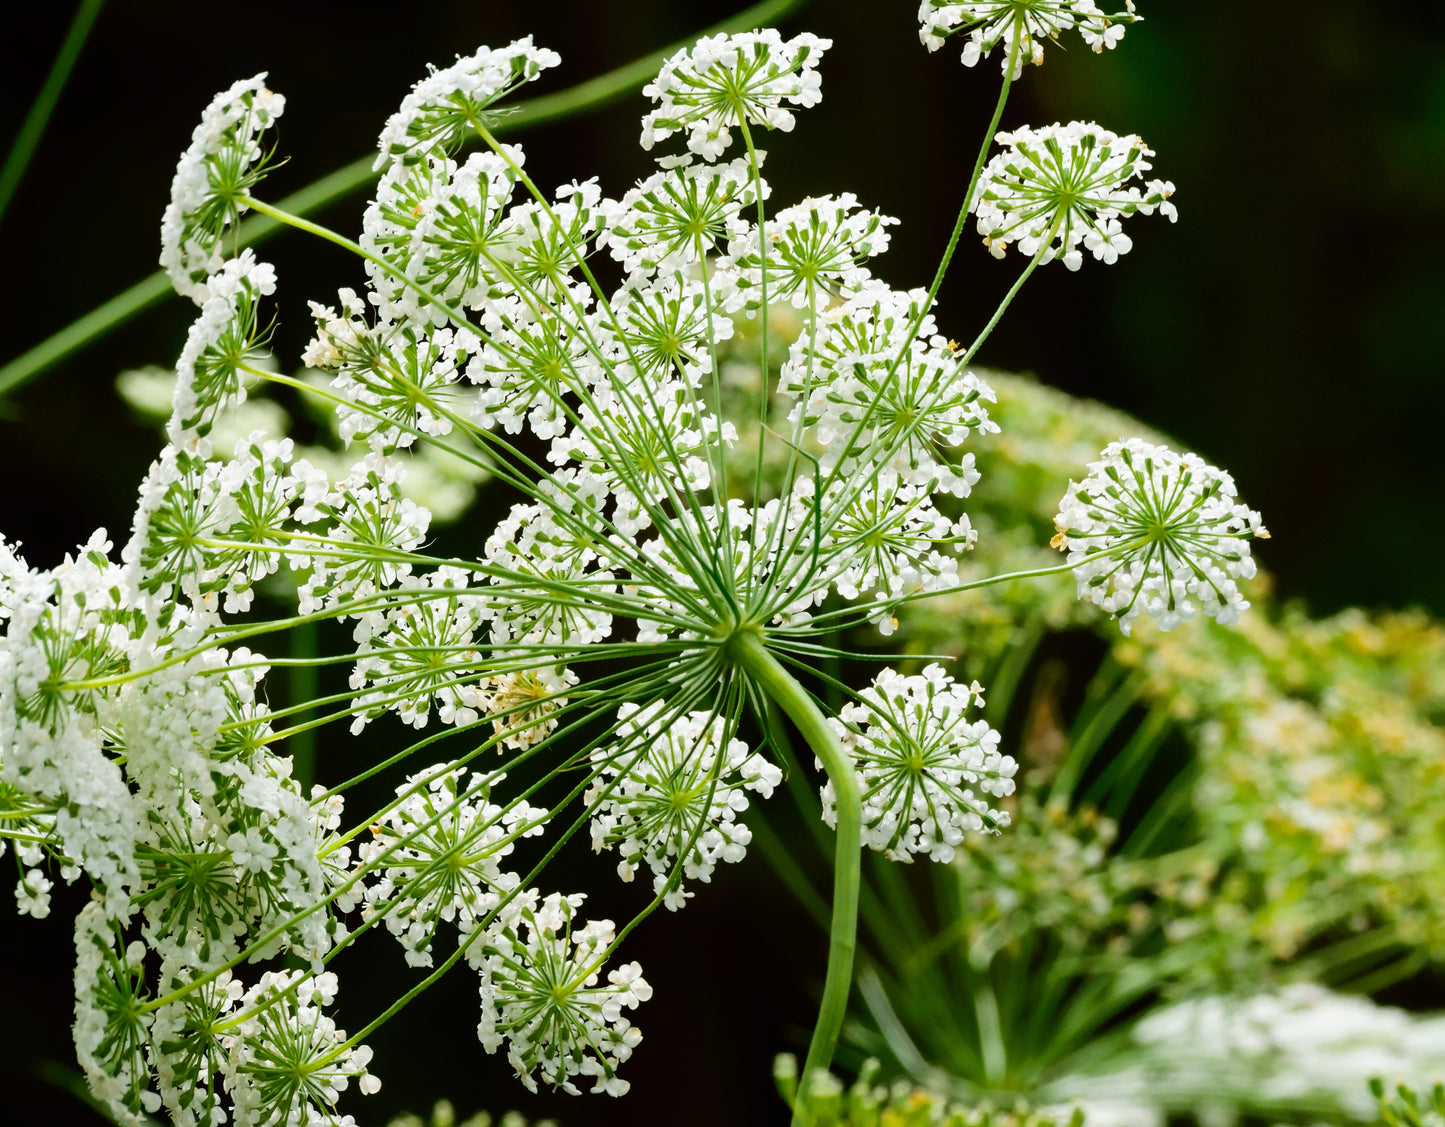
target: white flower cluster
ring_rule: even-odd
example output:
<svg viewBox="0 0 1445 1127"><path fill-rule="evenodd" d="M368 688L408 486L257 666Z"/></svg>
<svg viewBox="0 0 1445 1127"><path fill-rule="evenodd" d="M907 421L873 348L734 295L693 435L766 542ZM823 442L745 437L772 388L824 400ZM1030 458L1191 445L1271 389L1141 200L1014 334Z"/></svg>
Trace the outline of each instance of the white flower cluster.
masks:
<svg viewBox="0 0 1445 1127"><path fill-rule="evenodd" d="M430 521L430 513L400 492L407 465L398 459L371 452L353 466L345 481L333 484L302 460L294 465L287 485L296 498L294 519L308 528L303 538L293 535L288 541L288 558L294 568L310 565L310 576L299 588L299 608L302 614L357 604L363 606L351 615L359 619L358 641L382 625L382 613L375 597L412 575L408 555L422 544Z"/></svg>
<svg viewBox="0 0 1445 1127"><path fill-rule="evenodd" d="M418 729L426 727L433 702L443 724L468 724L478 719L479 694L466 677L482 665L482 655L474 637L486 611L480 597L459 593L467 589L468 576L458 568L441 567L418 580L408 581L419 594L415 604L392 607L381 614L381 625L366 621L357 629L366 635L350 680L351 688L360 692L356 705L371 707L357 713L352 725L353 734L360 731L367 721L391 709L402 721Z"/></svg>
<svg viewBox="0 0 1445 1127"><path fill-rule="evenodd" d="M766 201L769 192L765 182L755 182L748 160L695 164L691 154L662 163L665 169L641 181L618 200L597 240L599 249L607 250L628 272L646 277L699 267L733 239L748 232L743 210L755 205L755 188L761 183ZM757 153L760 165L765 153Z"/></svg>
<svg viewBox="0 0 1445 1127"><path fill-rule="evenodd" d="M1172 182L1149 180L1140 188L1127 182L1144 176L1152 167L1153 152L1135 135L1118 135L1089 122L1074 122L997 134L997 141L1006 149L992 158L982 174L973 206L978 219L977 228L994 257L1003 258L1008 244L1016 242L1021 252L1044 263L1060 256L1069 270L1077 270L1083 262L1081 245L1098 260L1111 264L1132 248L1132 239L1123 232L1121 218L1138 212L1149 215L1157 209L1174 223L1178 215L1170 199L1175 190Z"/></svg>
<svg viewBox="0 0 1445 1127"><path fill-rule="evenodd" d="M1362 995L1333 992L1314 982L1297 982L1259 993L1191 997L1150 1011L1131 1030L1129 1051L1118 1058L1118 1066L1069 1080L1061 1095L1101 1122L1162 1127L1177 1115L1281 1114L1304 1103L1341 1119L1365 1123L1380 1119L1380 1104L1371 1092L1371 1081L1385 1075L1427 1094L1440 1075L1440 1062L1445 1056L1445 1020L1436 1013L1419 1013L1379 1004Z"/></svg>
<svg viewBox="0 0 1445 1127"><path fill-rule="evenodd" d="M920 39L930 52L937 51L953 34L966 35L962 56L963 65L973 67L1001 44L1003 49L1003 70L1008 74L1010 58L1014 59L1012 78L1017 79L1025 62L1042 65L1045 40L1056 40L1062 32L1076 29L1095 54L1114 47L1122 40L1127 24L1140 19L1135 13L1135 0L1124 0L1125 11L1108 14L1093 0L923 0L919 7Z"/></svg>
<svg viewBox="0 0 1445 1127"><path fill-rule="evenodd" d="M116 592L117 570L104 555L110 547L102 529L77 554L50 571L15 570L10 578L8 628L0 654L0 782L31 804L54 813L50 841L29 843L62 860L72 880L83 871L104 895L108 909L120 913L128 909L128 889L139 879L134 849L140 828L135 802L119 767L106 752L106 727L114 718L115 696L98 689L66 687L103 678L125 668L136 647ZM32 847L20 857L33 868L41 859ZM29 895L39 905L39 889Z"/></svg>
<svg viewBox="0 0 1445 1127"><path fill-rule="evenodd" d="M263 358L267 334L259 319L259 298L275 293L275 270L270 264L259 263L248 248L236 258L227 261L211 276L201 315L188 332L187 342L177 362L172 415L168 425L168 436L173 445L205 457L210 451L200 446L219 414L236 410L246 399L247 368Z"/></svg>
<svg viewBox="0 0 1445 1127"><path fill-rule="evenodd" d="M227 614L249 608L255 583L278 570L282 550L293 544L289 523L299 495L313 480L308 462L292 462L293 445L289 439L271 440L260 430L252 434L227 461L206 461L204 445L193 455L169 446L152 466L142 485L131 537L121 555L127 566L125 582L144 597L146 611L164 617L176 596L183 596L198 613L214 612L223 594Z"/></svg>
<svg viewBox="0 0 1445 1127"><path fill-rule="evenodd" d="M284 112L285 98L266 89L264 72L220 92L206 110L178 164L171 190L171 200L162 220L160 261L177 292L203 305L212 294L210 280L224 265L219 250L224 234L246 208L243 197L264 178L267 160L259 138Z"/></svg>
<svg viewBox="0 0 1445 1127"><path fill-rule="evenodd" d="M969 709L982 704L982 687L959 685L935 663L916 676L906 676L887 668L830 722L855 766L862 794L865 844L894 860L911 861L916 854L927 854L932 860L948 863L967 832L994 831L1009 824L1009 813L993 809L971 787L996 798L1013 794L1017 762L998 752L999 734L983 721L967 721ZM829 825L836 825L836 796L831 781L822 788L824 816Z"/></svg>
<svg viewBox="0 0 1445 1127"><path fill-rule="evenodd" d="M970 433L998 433L985 405L996 398L988 384L962 368L947 342L934 331L932 315L920 316L923 291L900 293L872 283L824 313L818 332L798 338L781 373L781 390L799 399L788 421L806 427L822 450L821 467L850 469L876 456L878 447L892 450L889 467L908 485L965 498L979 478L972 453L961 454L955 463L949 455L964 444Z"/></svg>
<svg viewBox="0 0 1445 1127"><path fill-rule="evenodd" d="M650 150L656 142L686 129L688 149L708 160L717 160L731 143L731 128L745 122L790 132L796 119L783 103L809 108L821 100L821 80L815 66L832 42L806 33L785 42L773 28L730 36L722 34L700 40L693 48L681 50L664 63L655 80L642 91L659 105L643 119L641 146Z"/></svg>
<svg viewBox="0 0 1445 1127"><path fill-rule="evenodd" d="M1256 572L1249 541L1270 536L1258 513L1237 502L1233 478L1192 454L1179 455L1165 447L1135 439L1109 444L1082 483L1071 483L1061 503L1054 546L1066 550L1077 581L1079 595L1117 617L1124 634L1142 610L1168 630L1201 611L1223 623L1233 623L1248 606L1235 580L1251 578Z"/></svg>
<svg viewBox="0 0 1445 1127"><path fill-rule="evenodd" d="M748 808L748 789L768 798L783 778L779 767L751 751L746 742L729 735L726 717L697 712L675 719L664 717L661 707L627 704L619 711L618 746L608 752L589 800L595 810L591 825L593 849L617 848L622 856L617 872L627 882L644 864L654 875L654 888L670 911L680 909L691 896L673 876L680 859L685 877L707 882L719 861L734 863L743 859L752 834L736 817Z"/></svg>
<svg viewBox="0 0 1445 1127"><path fill-rule="evenodd" d="M452 151L462 143L490 106L520 86L537 78L544 69L557 66L562 61L556 52L534 46L530 36L499 49L483 48L449 67L432 72L413 86L396 113L389 118L378 142L379 154L372 168L379 170L394 162L409 162L437 148Z"/></svg>
<svg viewBox="0 0 1445 1127"><path fill-rule="evenodd" d="M309 1127L315 1123L354 1124L352 1118L335 1116L336 1101L353 1079L366 1095L379 1091L380 1081L367 1071L371 1049L350 1043L325 1010L333 1005L339 984L334 973L266 972L249 991L226 970L182 996L155 997L146 985L146 944L137 941L121 948L121 931L96 902L83 908L76 922L76 1042L78 1057L97 1098L105 1101L118 1122L139 1127L164 1107L173 1122L184 1127L211 1127L223 1119L222 1095L230 1097L237 1127ZM186 961L182 955L166 962L160 984L175 986Z"/></svg>
<svg viewBox="0 0 1445 1127"><path fill-rule="evenodd" d="M256 695L267 664L244 649L197 645L219 621L204 599L178 604L139 587L140 568L113 565L103 531L55 569L35 572L16 561L6 580L7 631L0 647L0 787L8 831L27 834L20 858L29 866L16 900L29 914L44 915L51 884L39 866L49 859L67 882L87 875L97 894L77 922L77 1049L95 1091L124 1122L156 1110L163 1099L178 1122L211 1122L189 1118L198 1085L210 1091L222 1080L214 1068L187 1087L177 1076L170 1043L152 1028L149 990L159 980L181 990L207 990L212 969L247 949L257 959L286 949L314 962L345 929L330 913L317 911L325 884L315 849L321 815L304 799L291 775L291 760L268 749L267 711ZM262 461L247 451L256 474L264 477Z"/></svg>
<svg viewBox="0 0 1445 1127"><path fill-rule="evenodd" d="M368 1047L350 1045L345 1034L324 1011L334 1002L338 984L335 974L304 975L298 972L267 972L237 1005L245 1017L235 1028L235 1042L225 1076L234 1101L236 1127L310 1127L315 1123L337 1122L334 1105L353 1079L364 1094L373 1094L380 1089L380 1081L365 1070L372 1054Z"/></svg>
<svg viewBox="0 0 1445 1127"><path fill-rule="evenodd" d="M613 922L603 919L583 924L574 917L585 896L552 894L539 902L531 893L512 914L514 922L468 950L468 959L481 975L482 1016L478 1028L479 1040L489 1053L507 1043L509 1059L528 1088L535 1092L538 1080L575 1094L574 1076L592 1079L592 1091L622 1096L631 1086L615 1072L628 1058L643 1036L624 1013L650 998L653 992L635 961L608 972L606 985L601 984L600 971L615 941Z"/></svg>
<svg viewBox="0 0 1445 1127"><path fill-rule="evenodd" d="M822 309L839 297L857 293L871 278L865 261L888 250L890 239L887 229L899 220L859 208L857 198L848 192L838 197L811 198L800 204L780 210L761 232L751 227L730 242L728 258L720 265L738 271L734 283L738 295L728 302L730 308L760 309L765 286L769 302L786 301L798 308Z"/></svg>
<svg viewBox="0 0 1445 1127"><path fill-rule="evenodd" d="M549 813L520 801L504 809L489 801L491 788L505 779L505 775L473 776L469 786L462 786L466 771L451 771L436 777L414 776L396 790L400 801L372 831L372 839L358 848L357 871L374 877L365 887L365 918L382 915L389 931L399 939L411 966L432 966L431 946L440 922L454 924L465 937L500 906L503 897L518 887L519 877L501 869L501 861L512 853L517 837L540 835Z"/></svg>
<svg viewBox="0 0 1445 1127"><path fill-rule="evenodd" d="M480 342L467 330L440 329L431 331L409 324L369 326L362 319L364 304L350 289L340 291L342 317L334 309L311 303L319 331L303 359L312 367L338 371L332 385L343 399L338 411L340 437L347 443L360 438L380 453L413 446L419 437L447 435L454 429L448 408L468 406L456 388L468 358L476 355Z"/></svg>

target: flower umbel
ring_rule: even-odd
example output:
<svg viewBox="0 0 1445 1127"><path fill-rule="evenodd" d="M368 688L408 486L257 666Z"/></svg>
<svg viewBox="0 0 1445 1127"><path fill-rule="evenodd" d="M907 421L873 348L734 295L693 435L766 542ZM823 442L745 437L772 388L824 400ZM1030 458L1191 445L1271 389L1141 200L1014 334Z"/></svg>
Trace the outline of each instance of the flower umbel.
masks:
<svg viewBox="0 0 1445 1127"><path fill-rule="evenodd" d="M171 199L162 223L160 261L178 292L202 305L211 295L209 280L224 263L220 250L223 237L246 208L243 197L265 177L270 157L262 148L260 138L284 112L285 97L266 89L264 72L217 95L193 133L191 144L182 156L172 184Z"/></svg>
<svg viewBox="0 0 1445 1127"><path fill-rule="evenodd" d="M782 778L781 769L752 751L744 740L726 737L726 718L697 712L665 724L658 708L623 707L625 723L617 730L622 742L596 786L600 805L591 825L594 849L617 847L623 856L617 870L628 882L642 863L654 873L654 887L670 910L677 910L693 895L669 881L679 858L687 878L708 881L718 861L741 862L752 834L736 817L749 806L745 789L769 797Z"/></svg>
<svg viewBox="0 0 1445 1127"><path fill-rule="evenodd" d="M971 787L993 796L1013 794L1016 761L998 753L999 734L983 721L967 721L969 708L983 703L980 685L960 686L935 663L910 677L885 668L831 723L855 765L863 795L864 842L894 860L911 861L914 854L926 854L935 861L948 862L967 831L995 831L1009 824L1009 814L991 808ZM824 818L832 825L836 816L831 782L823 787Z"/></svg>
<svg viewBox="0 0 1445 1127"><path fill-rule="evenodd" d="M642 92L660 104L644 119L641 145L645 149L681 130L688 130L688 149L710 161L719 158L731 142L731 127L743 122L790 132L796 119L783 103L807 107L820 101L820 78L815 69L820 57L833 43L805 33L785 42L775 30L766 29L756 32L702 39L692 49L680 51L665 63L654 81Z"/></svg>
<svg viewBox="0 0 1445 1127"><path fill-rule="evenodd" d="M1077 270L1083 261L1080 244L1100 260L1110 264L1132 248L1132 239L1122 231L1121 217L1136 213L1152 214L1156 208L1173 222L1177 219L1171 182L1152 180L1140 187L1127 184L1150 170L1153 153L1137 135L1117 135L1092 123L1074 122L997 134L997 141L1006 148L985 167L974 203L979 233L995 257L1003 258L1008 244L1016 242L1023 253L1044 263L1060 256L1069 270Z"/></svg>
<svg viewBox="0 0 1445 1127"><path fill-rule="evenodd" d="M1248 606L1235 581L1252 577L1257 570L1250 554L1250 540L1269 538L1259 513L1237 503L1233 478L1192 454L1178 455L1166 448L1136 439L1109 444L1082 483L1071 483L1056 518L1054 546L1067 551L1077 580L1079 594L1117 617L1125 634L1141 610L1158 619L1161 629L1169 629L1200 611L1223 622L1232 624Z"/></svg>
<svg viewBox="0 0 1445 1127"><path fill-rule="evenodd" d="M593 1078L593 1091L623 1096L630 1084L616 1075L617 1066L628 1059L643 1035L623 1013L651 997L652 991L635 962L608 972L606 985L600 985L599 971L614 938L612 921L573 922L585 896L552 894L540 903L522 906L515 925L488 937L473 961L481 975L482 1018L477 1031L484 1048L492 1053L506 1041L510 1060L529 1089L536 1091L535 1073L545 1082L576 1094L575 1076Z"/></svg>
<svg viewBox="0 0 1445 1127"><path fill-rule="evenodd" d="M475 53L419 81L381 135L376 192L355 242L257 197L269 157L259 140L283 107L257 76L217 96L179 163L162 256L176 288L202 306L177 367L167 442L144 481L120 566L103 531L52 571L35 571L0 546L0 844L14 840L23 913L50 912L51 867L95 889L77 927L77 1049L95 1093L124 1122L166 1107L180 1127L347 1124L335 1103L348 1084L374 1092L364 1040L464 958L479 976L482 1045L507 1052L526 1084L624 1094L619 1070L641 1038L626 1014L652 994L636 962L608 970L623 939L655 910L680 908L723 862L740 862L753 839L743 815L780 784L790 721L825 771L824 817L837 831L829 971L802 1088L831 1061L851 983L862 843L897 859L949 859L968 834L1008 824L989 801L1012 793L1015 765L975 710L983 692L931 665L912 677L886 668L856 694L827 672L858 627L894 631L903 603L1031 574L976 579L959 564L979 536L966 505L979 478L969 437L991 434L994 392L968 365L1032 269L1053 257L1114 259L1129 248L1120 217L1171 208L1165 182L1133 186L1153 155L1137 140L1081 123L1010 133L961 214L931 289L893 290L876 271L896 221L838 190L775 209L753 128L785 131L821 96L817 64L830 41L764 30L708 37L668 60L649 87L642 147L681 133L688 148L614 200L595 177L541 190L519 146L498 142L499 100L559 61L529 39ZM1237 614L1248 537L1265 533L1219 472L1138 443L1111 449L1060 516L1084 594L1128 619L1136 612ZM233 238L240 214L255 211L353 252L367 285L310 308L317 330L292 377L266 356L275 273ZM1103 50L1123 32L1089 0L930 4L925 27L968 34L967 63L1002 43L1016 61L1068 28ZM933 304L969 213L998 256L1014 241L1034 260L970 348L939 333ZM327 1014L338 986L329 960L370 932L391 935L425 976L350 1039ZM577 918L583 899L533 885L557 852L589 828L595 849L615 849L637 913L623 926ZM428 540L433 516L406 478L421 452L496 487L473 535ZM272 384L318 401L340 449L305 447L238 418ZM310 734L371 726L323 787L306 778ZM283 955L293 962L245 989L232 972ZM793 669L852 698L831 716ZM733 380L741 350L755 345L759 379ZM263 682L273 666L285 681L273 711ZM364 762L390 726L400 745ZM720 162L737 130L747 151Z"/></svg>
<svg viewBox="0 0 1445 1127"><path fill-rule="evenodd" d="M378 171L394 160L409 163L435 149L454 151L480 122L485 111L506 94L539 76L542 70L560 64L560 57L555 51L534 47L530 36L499 49L483 48L449 67L433 71L416 84L387 123L378 142L379 154L372 168Z"/></svg>
<svg viewBox="0 0 1445 1127"><path fill-rule="evenodd" d="M1125 11L1107 15L1094 0L977 0L961 2L950 0L922 0L919 10L920 39L930 52L938 50L953 35L967 36L962 55L963 65L973 67L1002 43L1004 72L1009 73L1009 57L1016 58L1012 78L1018 78L1026 61L1040 66L1044 59L1044 40L1057 40L1061 33L1075 28L1095 53L1114 48L1123 37L1126 25L1137 20L1134 0L1125 0Z"/></svg>

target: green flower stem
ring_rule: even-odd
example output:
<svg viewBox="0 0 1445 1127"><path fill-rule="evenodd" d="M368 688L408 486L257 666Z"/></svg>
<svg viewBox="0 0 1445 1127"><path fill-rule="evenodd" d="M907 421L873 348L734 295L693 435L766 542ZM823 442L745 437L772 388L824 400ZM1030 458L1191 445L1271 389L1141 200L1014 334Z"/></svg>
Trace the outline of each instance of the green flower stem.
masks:
<svg viewBox="0 0 1445 1127"><path fill-rule="evenodd" d="M290 702L293 706L310 701L319 695L318 654L318 641L319 629L317 623L304 623L291 632L290 647L293 662L288 681ZM289 746L293 764L293 772L303 794L309 794L315 780L317 743L315 732L309 728L296 732ZM298 714L303 724L314 717L314 709L308 709Z"/></svg>
<svg viewBox="0 0 1445 1127"><path fill-rule="evenodd" d="M0 398L8 394L77 351L173 293L165 272L157 272L75 321L0 368ZM568 118L615 102L643 85L674 52L690 42L674 44L583 83L555 93L519 102L494 127L500 133L509 133ZM366 155L280 201L281 208L299 215L311 214L370 185L377 175L372 171L373 155ZM803 5L807 0L765 0L698 34L705 35L743 31L781 19ZM240 226L237 246L254 245L276 234L283 226L264 217L255 217Z"/></svg>
<svg viewBox="0 0 1445 1127"><path fill-rule="evenodd" d="M920 307L915 328L921 324L942 285L973 205L976 190L1010 93L1018 48L1017 39L1009 56L1000 93L993 115L984 135L957 219L928 292L927 298Z"/></svg>
<svg viewBox="0 0 1445 1127"><path fill-rule="evenodd" d="M27 819L42 814L54 813L58 811L58 807L48 807L34 806L21 809L12 809L0 810L0 821Z"/></svg>
<svg viewBox="0 0 1445 1127"><path fill-rule="evenodd" d="M910 342L928 314L945 278L973 205L977 187L1011 90L1020 41L1016 38L1009 54L999 97L992 117L983 137L958 215L924 302L920 306L907 338ZM906 343L888 369L890 378L902 361L907 347Z"/></svg>
<svg viewBox="0 0 1445 1127"><path fill-rule="evenodd" d="M277 205L273 205L247 194L239 202L261 214L269 217L281 224L300 230L341 247L374 264L413 289L430 304L434 304L450 315L454 308L428 290L400 273L395 267L350 239L330 229L292 213Z"/></svg>
<svg viewBox="0 0 1445 1127"><path fill-rule="evenodd" d="M0 173L0 218L4 214L24 174L92 27L103 5L103 0L82 0L64 40L43 85L13 142Z"/></svg>
<svg viewBox="0 0 1445 1127"><path fill-rule="evenodd" d="M814 615L808 621L808 628L816 628L819 623L846 621L864 612L895 608L911 602L965 592L1008 582L1047 577L1069 573L1093 559L1124 556L1142 546L1146 541L1140 538L1083 558L1076 563L1067 563L1051 567L999 574L933 591L921 591L869 605L851 606ZM787 636L788 628L784 627L776 631L782 638Z"/></svg>
<svg viewBox="0 0 1445 1127"><path fill-rule="evenodd" d="M808 693L765 646L758 631L739 630L727 641L727 653L791 719L822 764L835 792L837 817L834 885L828 961L823 997L800 1082L792 1120L794 1127L803 1127L809 1120L807 1097L812 1077L830 1067L847 1007L855 953L861 868L861 796L854 770L836 735Z"/></svg>
<svg viewBox="0 0 1445 1127"><path fill-rule="evenodd" d="M55 844L55 838L49 835L40 835L19 831L2 831L0 836L7 840L26 842L41 845Z"/></svg>
<svg viewBox="0 0 1445 1127"><path fill-rule="evenodd" d="M1004 298L985 327L959 360L960 369L966 367L989 337L1029 278L1041 263L1044 257L1049 251L1063 218L1062 214L1053 224L1038 251Z"/></svg>

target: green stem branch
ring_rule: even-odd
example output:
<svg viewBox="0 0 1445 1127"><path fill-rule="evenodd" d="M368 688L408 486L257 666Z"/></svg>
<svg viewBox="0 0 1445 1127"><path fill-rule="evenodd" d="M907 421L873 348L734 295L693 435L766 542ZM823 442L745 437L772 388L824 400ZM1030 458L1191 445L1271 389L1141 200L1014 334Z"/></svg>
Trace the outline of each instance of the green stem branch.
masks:
<svg viewBox="0 0 1445 1127"><path fill-rule="evenodd" d="M1062 214L1053 224L1038 251L1004 298L989 321L959 361L960 369L965 368L973 359L979 350L987 340L1029 278L1048 254L1063 218Z"/></svg>
<svg viewBox="0 0 1445 1127"><path fill-rule="evenodd" d="M941 287L972 208L977 187L1010 93L1015 60L1018 48L1016 43L1011 50L998 101L978 153L956 222L942 256L926 300L921 304L916 323L921 324Z"/></svg>

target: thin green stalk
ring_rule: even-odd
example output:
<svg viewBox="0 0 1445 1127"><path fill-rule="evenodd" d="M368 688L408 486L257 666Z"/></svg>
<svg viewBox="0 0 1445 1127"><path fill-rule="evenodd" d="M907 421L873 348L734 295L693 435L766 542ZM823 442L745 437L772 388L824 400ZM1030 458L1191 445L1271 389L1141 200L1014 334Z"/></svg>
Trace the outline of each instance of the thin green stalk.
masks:
<svg viewBox="0 0 1445 1127"><path fill-rule="evenodd" d="M806 1127L808 1089L817 1072L829 1069L846 1012L855 953L861 866L861 797L854 770L837 737L810 696L765 646L760 633L741 629L727 641L727 653L791 719L823 765L835 792L837 817L834 886L828 962L822 1002L799 1083L792 1121L795 1127Z"/></svg>
<svg viewBox="0 0 1445 1127"><path fill-rule="evenodd" d="M23 122L0 171L0 218L4 214L19 185L93 25L103 5L103 0L82 0L42 87Z"/></svg>
<svg viewBox="0 0 1445 1127"><path fill-rule="evenodd" d="M174 292L164 272L157 272L70 324L0 368L0 398L6 395ZM693 40L673 44L595 78L556 93L519 102L496 123L496 132L509 134L587 112L613 103L642 86L669 56ZM302 217L366 188L377 178L372 169L373 155L368 154L279 201L279 208ZM765 0L699 33L703 36L747 30L781 19L803 5L807 0ZM237 246L255 245L282 230L281 225L260 215L242 224L237 235Z"/></svg>
<svg viewBox="0 0 1445 1127"><path fill-rule="evenodd" d="M1010 93L1019 49L1020 40L1016 37L1005 66L1002 87L992 117L983 137L958 215L925 300L921 303L902 347L889 366L888 378L893 376L929 312L945 278L973 205L975 194Z"/></svg>
<svg viewBox="0 0 1445 1127"><path fill-rule="evenodd" d="M1125 556L1144 544L1143 538L1138 538L1082 558L1074 563L1067 563L1046 568L999 574L933 591L922 591L870 604L855 605L812 616L800 632L814 633L820 623L829 622L837 624L834 629L844 629L844 624L853 625L851 619L866 620L870 613L875 613L883 608L893 609L918 600L935 598L1013 581L1046 577L1068 573L1095 559ZM774 632L785 638L790 629L783 626Z"/></svg>
<svg viewBox="0 0 1445 1127"><path fill-rule="evenodd" d="M978 153L956 222L944 251L925 300L920 307L916 323L921 324L941 287L972 208L977 187L1011 90L1013 73L1018 49L1017 39L1009 56L999 97Z"/></svg>
<svg viewBox="0 0 1445 1127"><path fill-rule="evenodd" d="M318 625L312 622L302 624L290 633L291 653L296 662L289 675L289 686L292 705L312 700L319 695L319 678L315 660L318 654ZM314 715L313 709L297 713L303 728L294 733L289 746L295 776L303 794L309 794L315 779L317 740L315 730L304 726Z"/></svg>
<svg viewBox="0 0 1445 1127"><path fill-rule="evenodd" d="M987 324L960 359L959 365L962 369L968 365L989 337L1021 289L1049 252L1061 221L1056 220L1039 249L1002 301Z"/></svg>
<svg viewBox="0 0 1445 1127"><path fill-rule="evenodd" d="M738 120L748 156L748 161L753 180L759 253L760 301L758 316L760 351L761 392L759 404L759 433L753 485L753 528L749 538L755 550L757 514L760 510L770 393L768 257L769 241L766 226L766 215L763 186L760 173L760 165L745 113L739 108ZM806 1073L799 1091L806 1086Z"/></svg>

